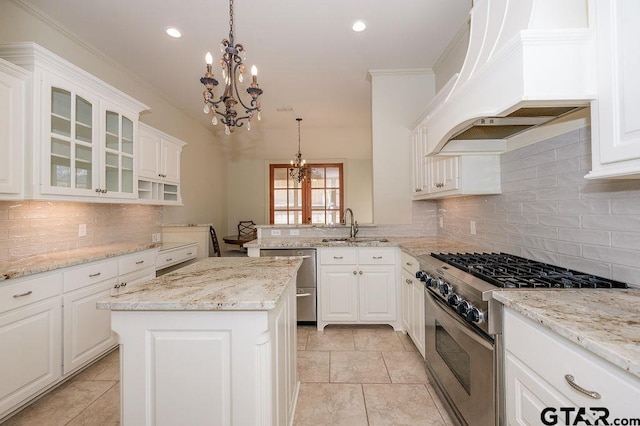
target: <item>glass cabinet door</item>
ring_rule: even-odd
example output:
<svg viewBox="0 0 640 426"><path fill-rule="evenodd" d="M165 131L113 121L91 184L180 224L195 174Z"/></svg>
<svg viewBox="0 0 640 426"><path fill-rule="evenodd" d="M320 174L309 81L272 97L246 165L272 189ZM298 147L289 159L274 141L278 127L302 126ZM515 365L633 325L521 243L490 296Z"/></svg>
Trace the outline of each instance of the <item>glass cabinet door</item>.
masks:
<svg viewBox="0 0 640 426"><path fill-rule="evenodd" d="M49 188L68 188L72 190L89 190L93 189L94 143L93 103L70 91L56 87L51 87L51 99L49 141L49 165L50 169Z"/></svg>
<svg viewBox="0 0 640 426"><path fill-rule="evenodd" d="M121 114L116 112L107 110L105 114L105 162L104 181L103 188L109 193L129 194L134 195L134 162L133 121Z"/></svg>

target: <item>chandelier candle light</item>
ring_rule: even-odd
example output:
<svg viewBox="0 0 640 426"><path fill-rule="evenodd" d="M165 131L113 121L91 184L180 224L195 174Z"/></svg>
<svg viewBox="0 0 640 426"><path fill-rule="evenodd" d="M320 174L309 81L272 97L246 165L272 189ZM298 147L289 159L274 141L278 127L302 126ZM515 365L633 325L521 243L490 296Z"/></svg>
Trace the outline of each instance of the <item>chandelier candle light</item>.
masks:
<svg viewBox="0 0 640 426"><path fill-rule="evenodd" d="M243 45L239 43L234 44L233 20L233 0L229 0L230 18L229 22L230 26L229 37L222 40L220 48L223 55L220 61L225 88L223 93L216 101L213 89L219 84L212 72L213 57L209 51L206 55L206 73L200 80L206 89L203 93L205 103L203 110L205 114L212 113L212 124L217 126L218 120L217 115L221 116L221 120L225 127L225 132L228 136L236 127L242 127L247 121L247 130L250 130L250 121L257 112L257 119L261 121L259 96L263 93L257 82L257 69L255 65L251 66L252 82L246 90L251 97L248 105L241 99L237 83L243 83L245 66L242 60L246 60L246 54ZM238 117L238 113L234 108L239 102L244 109L246 115ZM224 104L224 111L221 110Z"/></svg>
<svg viewBox="0 0 640 426"><path fill-rule="evenodd" d="M300 148L300 123L302 120L302 118L296 118L298 125L298 151L296 155L295 154L295 159L290 161L290 169L289 169L291 178L295 180L299 183L309 178L309 167L306 163L306 160L302 159L302 156Z"/></svg>

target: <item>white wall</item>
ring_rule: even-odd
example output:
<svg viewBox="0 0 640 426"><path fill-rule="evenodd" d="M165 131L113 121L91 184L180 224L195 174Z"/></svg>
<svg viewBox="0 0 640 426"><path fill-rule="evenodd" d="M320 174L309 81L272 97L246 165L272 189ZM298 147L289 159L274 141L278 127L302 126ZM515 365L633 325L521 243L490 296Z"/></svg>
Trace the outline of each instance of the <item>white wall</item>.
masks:
<svg viewBox="0 0 640 426"><path fill-rule="evenodd" d="M410 130L435 94L435 76L431 70L381 70L370 71L372 88L372 146L373 168L373 221L379 224L412 224L412 196L411 192L412 180L412 151Z"/></svg>
<svg viewBox="0 0 640 426"><path fill-rule="evenodd" d="M141 114L141 121L183 140L188 144L183 151L182 164L182 193L185 207L172 207L164 209L164 223L196 223L211 222L220 225L226 221L226 210L224 204L219 201L226 199L226 165L220 148L216 143L210 130L191 119L168 102L145 82L143 77L133 76L112 60L84 43L56 24L34 14L19 4L6 0L0 0L0 42L32 41L37 43L151 107L151 111Z"/></svg>

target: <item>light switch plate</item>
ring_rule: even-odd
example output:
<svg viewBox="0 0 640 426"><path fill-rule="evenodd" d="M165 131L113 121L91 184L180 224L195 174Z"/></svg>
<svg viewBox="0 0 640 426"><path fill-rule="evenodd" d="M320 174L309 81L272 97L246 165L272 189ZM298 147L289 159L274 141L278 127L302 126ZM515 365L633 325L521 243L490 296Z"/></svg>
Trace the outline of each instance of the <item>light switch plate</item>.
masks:
<svg viewBox="0 0 640 426"><path fill-rule="evenodd" d="M85 224L79 224L78 231L78 235L79 237L83 237L86 236L87 232L87 225Z"/></svg>
<svg viewBox="0 0 640 426"><path fill-rule="evenodd" d="M470 221L470 234L472 235L476 235L476 222L474 221Z"/></svg>

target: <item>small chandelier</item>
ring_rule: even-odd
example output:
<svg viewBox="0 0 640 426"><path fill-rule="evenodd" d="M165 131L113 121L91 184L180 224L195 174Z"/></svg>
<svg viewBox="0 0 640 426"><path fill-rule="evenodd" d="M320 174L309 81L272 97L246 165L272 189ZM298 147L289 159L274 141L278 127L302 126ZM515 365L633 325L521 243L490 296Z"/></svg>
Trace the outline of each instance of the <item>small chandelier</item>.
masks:
<svg viewBox="0 0 640 426"><path fill-rule="evenodd" d="M222 55L220 62L222 69L222 77L225 83L224 93L216 101L213 91L214 87L218 85L218 81L214 77L212 70L213 57L209 51L206 55L206 73L200 80L206 89L203 93L205 103L203 110L205 114L212 113L212 124L217 126L218 120L217 115L221 116L221 120L225 127L225 132L228 136L237 127L242 127L247 121L247 130L250 130L250 120L257 111L257 119L261 121L259 96L263 93L257 82L257 69L255 65L251 66L252 83L246 90L251 98L248 105L241 99L237 84L244 81L243 74L246 68L242 61L247 59L243 45L239 43L234 44L233 20L233 0L230 0L230 25L229 38L222 40L220 48ZM234 107L239 103L244 109L246 115L238 117L238 113Z"/></svg>
<svg viewBox="0 0 640 426"><path fill-rule="evenodd" d="M302 159L302 156L300 148L300 123L302 120L302 118L295 118L298 123L298 151L296 155L295 154L295 159L290 161L290 166L289 170L291 178L295 180L299 183L309 178L310 170L309 166L306 164L306 160Z"/></svg>

